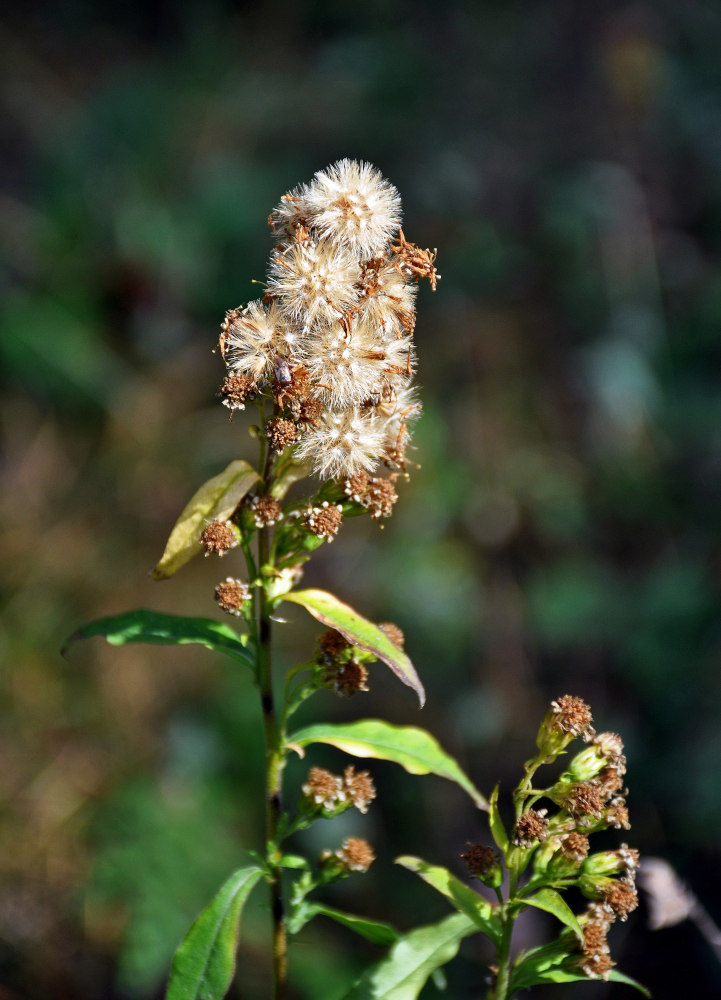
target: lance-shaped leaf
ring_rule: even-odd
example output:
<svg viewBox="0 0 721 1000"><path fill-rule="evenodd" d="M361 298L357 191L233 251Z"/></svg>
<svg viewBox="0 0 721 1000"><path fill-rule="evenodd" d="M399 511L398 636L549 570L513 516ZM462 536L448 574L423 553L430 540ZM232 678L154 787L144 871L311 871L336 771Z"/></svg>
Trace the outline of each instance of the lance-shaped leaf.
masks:
<svg viewBox="0 0 721 1000"><path fill-rule="evenodd" d="M416 1000L427 981L434 971L454 958L464 937L477 931L476 924L463 914L453 914L438 923L419 928L400 938L386 957L366 971L342 1000Z"/></svg>
<svg viewBox="0 0 721 1000"><path fill-rule="evenodd" d="M353 931L372 943L381 946L391 945L399 939L400 935L392 926L383 922L372 920L344 912L316 903L307 903L306 921L317 915L327 916L343 926Z"/></svg>
<svg viewBox="0 0 721 1000"><path fill-rule="evenodd" d="M425 700L424 689L412 663L406 654L394 644L378 626L364 618L349 606L330 593L317 589L298 590L284 595L283 600L300 604L317 620L341 633L347 641L371 653L388 665L401 681L411 687L417 693L422 707Z"/></svg>
<svg viewBox="0 0 721 1000"><path fill-rule="evenodd" d="M165 1000L220 1000L226 993L234 976L241 913L248 896L262 876L261 870L255 866L237 870L225 883L206 909L198 916L175 954Z"/></svg>
<svg viewBox="0 0 721 1000"><path fill-rule="evenodd" d="M380 719L366 719L347 723L334 724L322 723L309 726L292 734L286 743L290 747L304 747L312 743L323 743L331 745L357 757L387 760L400 764L409 773L418 775L433 774L454 782L466 791L479 808L488 808L484 797L465 774L455 760L443 750L433 736L421 728L407 726L399 727Z"/></svg>
<svg viewBox="0 0 721 1000"><path fill-rule="evenodd" d="M522 905L530 905L550 913L573 931L581 942L583 941L583 932L575 915L559 893L549 888L543 888L533 895L522 899L510 901Z"/></svg>
<svg viewBox="0 0 721 1000"><path fill-rule="evenodd" d="M576 955L572 958L565 960L563 965L554 965L536 973L531 973L525 969L525 974L517 976L513 973L510 984L510 990L514 993L520 990L545 983L567 983L583 981L590 982L598 982L597 978L593 980L582 971L578 965L580 956ZM634 988L646 997L651 998L651 992L636 980L615 969L611 969L605 974L608 980L624 984Z"/></svg>
<svg viewBox="0 0 721 1000"><path fill-rule="evenodd" d="M476 892L462 882L444 867L427 864L422 859L411 856L401 856L396 859L396 863L416 873L435 889L444 896L461 912L473 920L477 927L485 933L496 943L500 942L502 930L499 911Z"/></svg>
<svg viewBox="0 0 721 1000"><path fill-rule="evenodd" d="M163 555L151 574L154 580L163 580L169 578L194 556L202 551L200 536L206 520L228 520L240 502L259 477L249 464L242 460L234 460L222 472L208 480L199 488L185 507L170 534Z"/></svg>
<svg viewBox="0 0 721 1000"><path fill-rule="evenodd" d="M171 615L140 609L120 615L100 619L83 626L70 636L62 650L63 655L73 641L102 635L111 645L122 645L127 643L174 644L200 644L211 650L224 653L252 667L253 661L245 645L245 637L240 637L229 625L209 619Z"/></svg>
<svg viewBox="0 0 721 1000"><path fill-rule="evenodd" d="M508 845L508 837L501 819L498 808L499 785L497 784L492 791L489 804L489 825L492 836L496 844L505 855Z"/></svg>

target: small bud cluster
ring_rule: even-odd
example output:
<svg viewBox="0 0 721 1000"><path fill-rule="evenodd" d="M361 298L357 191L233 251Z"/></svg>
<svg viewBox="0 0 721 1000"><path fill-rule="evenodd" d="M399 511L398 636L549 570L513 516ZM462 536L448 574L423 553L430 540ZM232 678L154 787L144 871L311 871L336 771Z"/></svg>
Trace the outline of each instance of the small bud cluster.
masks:
<svg viewBox="0 0 721 1000"><path fill-rule="evenodd" d="M221 609L229 614L240 616L250 598L250 590L247 584L235 578L229 577L224 581L220 582L215 589L215 599Z"/></svg>
<svg viewBox="0 0 721 1000"><path fill-rule="evenodd" d="M321 853L320 860L324 881L332 881L354 872L366 872L375 859L375 855L371 846L364 838L354 837L346 837L340 849L335 851L325 850Z"/></svg>
<svg viewBox="0 0 721 1000"><path fill-rule="evenodd" d="M497 844L503 845L505 865L516 878L532 864L532 874L525 890L550 888L557 892L572 887L592 902L579 919L584 934L580 956L575 936L567 937L568 947L559 959L569 971L582 971L587 977L607 979L613 966L607 941L608 930L616 919L623 921L639 902L634 880L639 866L639 852L623 843L618 849L591 853L590 836L609 827L630 828L622 781L627 767L621 738L613 732L594 733L590 708L581 699L566 694L552 703L537 734L538 755L525 765L525 774L514 794L517 818L507 840L498 836L499 817L495 803L491 802L491 828ZM476 843L462 855L470 874L494 889L502 885L501 857L492 848ZM565 772L547 789L537 785L536 773L542 765L553 763L563 753L574 738L581 737L588 745L572 757ZM548 799L557 809L538 808L538 801Z"/></svg>
<svg viewBox="0 0 721 1000"><path fill-rule="evenodd" d="M373 659L370 655L349 643L340 633L333 629L329 629L318 638L318 659L320 671L320 682L323 686L332 688L340 697L349 697L360 691L368 692L368 670L363 660Z"/></svg>
<svg viewBox="0 0 721 1000"><path fill-rule="evenodd" d="M239 544L239 532L235 525L229 521L216 520L209 521L202 531L200 538L206 557L212 554L216 554L222 557Z"/></svg>
<svg viewBox="0 0 721 1000"><path fill-rule="evenodd" d="M374 471L381 463L405 471L408 425L421 412L412 383L415 365L414 332L416 282L425 277L436 288L435 254L409 243L400 228L401 208L398 191L370 164L345 159L316 174L311 182L285 194L268 220L277 242L271 257L265 297L227 313L221 329L220 349L229 371L220 391L225 406L239 410L258 395L271 396L278 413L266 430L274 452L292 446L299 461L306 462L323 478L347 478ZM377 517L386 516L381 503L367 498Z"/></svg>
<svg viewBox="0 0 721 1000"><path fill-rule="evenodd" d="M312 767L302 790L306 805L314 809L319 808L324 816L335 816L354 806L362 813L366 813L370 804L376 798L376 791L368 771L356 772L354 766L348 766L341 778L322 768Z"/></svg>

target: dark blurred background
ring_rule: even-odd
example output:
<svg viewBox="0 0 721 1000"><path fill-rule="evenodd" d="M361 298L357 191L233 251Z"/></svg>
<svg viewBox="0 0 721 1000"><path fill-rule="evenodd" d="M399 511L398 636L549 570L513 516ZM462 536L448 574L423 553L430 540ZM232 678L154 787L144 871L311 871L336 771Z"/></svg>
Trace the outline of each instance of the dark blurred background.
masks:
<svg viewBox="0 0 721 1000"><path fill-rule="evenodd" d="M196 648L106 647L99 639L60 658L62 640L79 622L138 606L215 616L212 588L230 564L198 560L164 585L147 579L177 514L198 484L233 458L255 454L242 417L231 424L214 396L222 367L211 351L224 310L257 297L271 243L265 219L281 193L343 155L372 161L402 191L407 238L439 250L440 290L421 289L417 335L425 412L414 439L420 464L385 530L359 519L313 562L306 580L333 590L371 617L398 621L430 696L423 714L387 670L375 669L372 693L344 703L320 695L305 717L379 715L432 729L484 790L513 787L549 700L567 691L591 702L598 729L618 730L627 744L631 843L674 864L716 920L721 920L721 544L721 5L714 2L506 2L225 3L220 0L107 4L30 2L16 5L0 26L2 89L2 461L3 721L0 743L0 998L147 1000L161 995L170 955L196 912L260 839L257 700L246 676ZM312 852L356 831L373 841L379 858L366 879L349 879L330 894L335 904L409 925L445 914L443 900L391 862L402 851L460 870L459 851L486 835L482 819L456 787L380 764L372 768L381 794L367 816L316 825L302 846ZM721 966L690 923L651 933L643 906L611 934L615 959L661 997L721 994ZM333 1000L375 951L338 927L316 921L293 948L294 997ZM267 910L260 893L245 918L238 999L267 996ZM449 970L449 1000L482 997L487 953L476 937ZM537 997L631 997L627 987L583 984L535 990ZM281 652L283 663L308 654L316 631L298 612ZM291 781L301 782L309 761L341 768L343 757L328 751L293 766ZM540 914L521 927L520 944L551 933Z"/></svg>

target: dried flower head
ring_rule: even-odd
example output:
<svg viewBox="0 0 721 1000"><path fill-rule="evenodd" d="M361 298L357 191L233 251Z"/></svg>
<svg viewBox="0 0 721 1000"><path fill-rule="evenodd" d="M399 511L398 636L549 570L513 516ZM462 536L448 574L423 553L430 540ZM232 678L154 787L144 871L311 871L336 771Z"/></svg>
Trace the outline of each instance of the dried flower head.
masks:
<svg viewBox="0 0 721 1000"><path fill-rule="evenodd" d="M622 796L616 796L609 804L605 812L604 818L607 825L619 829L629 830L631 826L629 819L629 815L625 800Z"/></svg>
<svg viewBox="0 0 721 1000"><path fill-rule="evenodd" d="M205 551L206 557L212 553L216 554L222 557L239 544L239 536L237 528L230 522L215 519L209 522L204 528L199 539Z"/></svg>
<svg viewBox="0 0 721 1000"><path fill-rule="evenodd" d="M551 703L554 728L560 732L574 737L581 736L589 740L592 736L591 726L592 718L590 707L581 699L570 695L565 695Z"/></svg>
<svg viewBox="0 0 721 1000"><path fill-rule="evenodd" d="M401 218L401 204L398 192L371 164L344 159L317 173L311 183L304 191L302 204L311 229L317 231L320 236L348 248L359 260L370 257L385 250L390 239L399 229Z"/></svg>
<svg viewBox="0 0 721 1000"><path fill-rule="evenodd" d="M219 389L219 393L224 405L232 411L237 410L244 410L247 402L252 401L256 397L257 387L252 378L242 375L231 373L224 380Z"/></svg>
<svg viewBox="0 0 721 1000"><path fill-rule="evenodd" d="M567 860L579 864L587 857L590 849L589 840L587 836L577 831L571 831L562 841L559 849L562 855Z"/></svg>
<svg viewBox="0 0 721 1000"><path fill-rule="evenodd" d="M405 635L398 625L392 622L379 622L379 628L398 649L403 650L405 642Z"/></svg>
<svg viewBox="0 0 721 1000"><path fill-rule="evenodd" d="M343 842L340 850L334 854L348 872L356 871L365 873L375 859L375 855L369 843L365 839L357 837L347 837Z"/></svg>
<svg viewBox="0 0 721 1000"><path fill-rule="evenodd" d="M248 506L252 512L255 525L259 528L267 526L272 526L282 519L283 515L281 505L276 499L269 495L257 495L252 497L248 501Z"/></svg>
<svg viewBox="0 0 721 1000"><path fill-rule="evenodd" d="M248 585L237 579L229 577L224 581L220 582L215 589L215 599L222 610L229 614L240 616L250 597L250 591Z"/></svg>
<svg viewBox="0 0 721 1000"><path fill-rule="evenodd" d="M616 879L603 891L603 901L621 921L625 921L629 913L633 911L638 905L638 893L631 878Z"/></svg>
<svg viewBox="0 0 721 1000"><path fill-rule="evenodd" d="M342 780L325 769L318 767L311 767L306 782L302 787L303 794L316 805L321 807L329 812L335 810L338 805L346 801L344 786Z"/></svg>
<svg viewBox="0 0 721 1000"><path fill-rule="evenodd" d="M466 851L461 854L461 858L465 863L470 877L478 878L486 885L493 887L500 886L502 879L502 872L499 857L496 851L489 847L478 843L474 844L468 843Z"/></svg>
<svg viewBox="0 0 721 1000"><path fill-rule="evenodd" d="M220 351L230 371L222 390L225 406L240 410L254 396L270 396L280 411L266 430L273 450L296 447L296 458L323 478L347 478L374 471L381 462L405 472L409 422L421 412L411 386L414 371L415 283L424 276L436 287L435 255L408 242L400 229L400 201L397 190L370 164L344 159L317 174L311 182L285 194L269 219L278 243L271 257L265 298L228 312L221 328ZM391 485L382 480L361 502L376 518L388 516L397 496ZM291 417L296 429L277 422Z"/></svg>
<svg viewBox="0 0 721 1000"><path fill-rule="evenodd" d="M323 681L326 686L332 687L340 697L350 697L356 693L369 691L368 683L369 675L368 670L364 664L352 659L346 661L333 663L327 669Z"/></svg>
<svg viewBox="0 0 721 1000"><path fill-rule="evenodd" d="M341 633L334 629L328 629L319 636L318 640L318 644L321 656L324 662L329 663L335 660L343 653L350 649L350 644Z"/></svg>
<svg viewBox="0 0 721 1000"><path fill-rule="evenodd" d="M299 435L299 430L297 424L292 421L282 417L276 417L269 420L266 425L266 435L273 450L279 452L296 443Z"/></svg>
<svg viewBox="0 0 721 1000"><path fill-rule="evenodd" d="M370 804L376 797L376 789L368 771L363 771L356 773L354 766L350 766L345 769L343 777L343 788L345 793L355 807L362 813L366 813Z"/></svg>
<svg viewBox="0 0 721 1000"><path fill-rule="evenodd" d="M539 842L545 840L548 834L548 828L549 824L546 818L547 809L528 809L516 822L512 839L513 844L522 848L529 849Z"/></svg>
<svg viewBox="0 0 721 1000"><path fill-rule="evenodd" d="M604 804L604 799L598 783L592 782L580 782L572 785L566 790L563 799L563 803L570 814L581 821L589 817L597 819L603 814Z"/></svg>
<svg viewBox="0 0 721 1000"><path fill-rule="evenodd" d="M305 516L305 523L308 529L317 537L326 539L331 542L339 530L342 520L342 505L330 505L326 500L319 506L311 506Z"/></svg>

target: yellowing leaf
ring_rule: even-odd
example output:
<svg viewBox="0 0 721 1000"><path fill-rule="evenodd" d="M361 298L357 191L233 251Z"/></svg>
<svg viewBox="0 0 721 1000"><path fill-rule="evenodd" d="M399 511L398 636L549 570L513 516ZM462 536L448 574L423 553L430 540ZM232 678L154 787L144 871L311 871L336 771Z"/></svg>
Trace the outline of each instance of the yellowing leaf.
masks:
<svg viewBox="0 0 721 1000"><path fill-rule="evenodd" d="M242 460L234 460L222 472L208 480L198 489L184 509L172 530L162 556L151 575L154 580L163 580L170 577L187 562L201 551L200 535L206 521L215 519L226 520L232 515L240 502L259 477L249 464Z"/></svg>
<svg viewBox="0 0 721 1000"><path fill-rule="evenodd" d="M289 592L283 596L283 600L300 604L317 620L341 633L350 643L372 653L389 666L399 679L415 691L422 706L425 700L425 692L422 684L409 657L389 639L387 635L376 625L363 617L351 607L330 593L316 589Z"/></svg>

